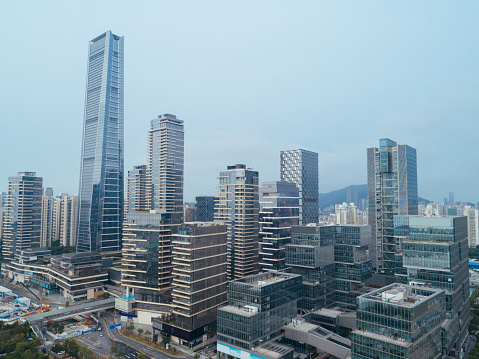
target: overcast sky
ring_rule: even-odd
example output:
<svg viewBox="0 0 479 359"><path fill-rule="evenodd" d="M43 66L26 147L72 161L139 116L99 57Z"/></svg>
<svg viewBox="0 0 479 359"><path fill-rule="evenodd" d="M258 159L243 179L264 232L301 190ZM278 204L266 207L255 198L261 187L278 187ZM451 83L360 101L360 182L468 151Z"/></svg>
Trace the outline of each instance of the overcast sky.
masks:
<svg viewBox="0 0 479 359"><path fill-rule="evenodd" d="M479 2L475 1L270 1L77 1L17 1L3 2L0 11L0 148L1 152L0 189L5 192L7 178L19 171L36 171L55 192L78 193L88 42L108 30L125 37L125 175L133 165L146 164L146 136L150 120L165 112L177 115L185 123L185 201L192 201L196 195L214 193L218 173L231 164L242 163L260 172L260 181L279 180L279 150L302 148L320 153L320 192L326 192L354 184L366 184L366 148L378 146L379 138L387 137L417 149L419 196L440 202L450 191L454 191L456 200L477 202L479 198L479 168L478 164L479 108Z"/></svg>

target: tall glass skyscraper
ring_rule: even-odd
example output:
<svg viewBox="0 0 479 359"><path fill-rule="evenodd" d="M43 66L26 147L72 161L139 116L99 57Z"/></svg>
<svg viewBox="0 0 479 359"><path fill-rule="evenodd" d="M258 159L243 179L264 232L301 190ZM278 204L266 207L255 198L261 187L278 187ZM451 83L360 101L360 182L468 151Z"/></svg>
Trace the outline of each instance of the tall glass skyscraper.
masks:
<svg viewBox="0 0 479 359"><path fill-rule="evenodd" d="M281 151L281 182L287 182L294 183L298 186L299 192L299 220L300 224L317 223L319 220L319 182L318 155L317 153L301 149L295 150Z"/></svg>
<svg viewBox="0 0 479 359"><path fill-rule="evenodd" d="M124 39L108 31L89 42L89 49L85 104L82 155L80 177L79 200L79 214L77 251L117 251L121 249L121 232L123 215L124 195L123 182L124 176Z"/></svg>
<svg viewBox="0 0 479 359"><path fill-rule="evenodd" d="M372 229L372 238L373 242L370 248L370 253L373 260L373 267L380 271L394 274L397 260L398 246L394 237L394 215L418 215L418 207L417 174L416 150L408 145L399 145L388 138L380 139L380 148L368 148L367 154L368 202L368 222Z"/></svg>

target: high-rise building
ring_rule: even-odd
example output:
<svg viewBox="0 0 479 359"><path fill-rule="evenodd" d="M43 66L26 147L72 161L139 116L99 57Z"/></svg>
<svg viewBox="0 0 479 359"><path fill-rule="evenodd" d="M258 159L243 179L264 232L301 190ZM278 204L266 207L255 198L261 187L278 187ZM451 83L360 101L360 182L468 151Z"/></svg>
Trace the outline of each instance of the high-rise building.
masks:
<svg viewBox="0 0 479 359"><path fill-rule="evenodd" d="M357 321L357 328L351 334L352 346L351 344L352 359L380 358L435 359L443 358L442 347L441 327L445 319L445 294L443 290L422 287L418 287L395 283L363 295L358 298Z"/></svg>
<svg viewBox="0 0 479 359"><path fill-rule="evenodd" d="M184 128L183 121L179 119L174 115L168 114L158 115L158 118L151 121L151 128L148 134L148 160L147 171L149 180L151 184L149 198L151 205L151 209L158 210L162 212L173 212L180 213L183 217L183 187L184 165Z"/></svg>
<svg viewBox="0 0 479 359"><path fill-rule="evenodd" d="M343 307L349 309L356 309L356 297L362 293L364 281L371 276L371 261L367 254L367 250L371 240L370 227L366 225L310 225L293 226L291 230L291 243L286 245L286 265L291 268L292 273L303 275L302 295L297 308L308 311L335 306Z"/></svg>
<svg viewBox="0 0 479 359"><path fill-rule="evenodd" d="M226 257L226 226L209 222L196 222L180 226L172 241L173 249L173 289L172 296L173 314L165 319L153 320L153 326L161 331L179 339L180 344L195 345L202 342L207 328L212 333L216 328L217 308L227 302Z"/></svg>
<svg viewBox="0 0 479 359"><path fill-rule="evenodd" d="M259 232L259 263L263 271L277 270L281 270L285 268L285 245L291 243L291 227L294 225L299 225L299 192L297 187L294 183L280 182L264 182L260 190Z"/></svg>
<svg viewBox="0 0 479 359"><path fill-rule="evenodd" d="M220 172L217 190L218 199L216 206L215 221L220 221L225 223L228 229L227 244L228 253L227 260L228 280L232 280L258 273L259 223L259 215L258 172L248 169L242 164L237 164L232 166L228 166L226 171Z"/></svg>
<svg viewBox="0 0 479 359"><path fill-rule="evenodd" d="M3 225L4 211L5 199L6 195L4 192L0 192L0 241L2 240L3 234Z"/></svg>
<svg viewBox="0 0 479 359"><path fill-rule="evenodd" d="M79 211L77 251L117 251L121 249L121 233L123 217L124 197L124 44L124 38L107 31L89 42L89 49L85 104L83 138L79 194Z"/></svg>
<svg viewBox="0 0 479 359"><path fill-rule="evenodd" d="M445 305L447 322L443 326L443 354L448 355L452 349L458 354L467 334L470 321L469 276L467 230L467 217L448 217L396 216L394 220L397 240L402 243L403 265L407 270L407 280L412 284L441 289L445 291L446 297Z"/></svg>
<svg viewBox="0 0 479 359"><path fill-rule="evenodd" d="M368 148L367 155L368 199L368 221L371 226L373 243L370 250L373 261L373 267L382 272L391 273L395 272L396 255L398 248L394 235L394 215L416 215L418 210L416 150L408 145L400 145L389 139L385 138L379 140L380 148Z"/></svg>
<svg viewBox="0 0 479 359"><path fill-rule="evenodd" d="M451 204L455 202L454 197L454 192L449 192L449 204Z"/></svg>
<svg viewBox="0 0 479 359"><path fill-rule="evenodd" d="M3 239L2 254L6 260L14 260L16 251L40 246L41 230L42 202L43 188L42 189L43 177L37 177L35 172L20 172L15 176L8 178L8 189L5 201L5 209L3 227Z"/></svg>
<svg viewBox="0 0 479 359"><path fill-rule="evenodd" d="M281 151L281 181L293 183L297 185L299 190L300 224L318 223L319 219L319 174L318 155L317 153L301 149L293 150Z"/></svg>
<svg viewBox="0 0 479 359"><path fill-rule="evenodd" d="M126 215L123 238L122 261L123 267L121 281L126 290L127 295L116 301L117 308L126 312L134 311L138 316L139 323L150 324L154 314L169 312L171 308L171 297L173 274L173 247L172 240L183 220L183 195L184 137L183 122L173 115L165 114L150 122L152 127L148 133L148 150L146 194L146 207L149 211L141 210L142 205L135 211L130 210Z"/></svg>
<svg viewBox="0 0 479 359"><path fill-rule="evenodd" d="M282 327L296 317L297 311L297 302L301 292L301 276L282 272L269 271L230 282L228 288L228 305L218 309L218 319L217 342L218 359L239 358L285 359L293 357L293 348L278 343L273 340L282 333Z"/></svg>
<svg viewBox="0 0 479 359"><path fill-rule="evenodd" d="M134 168L128 172L127 183L127 199L126 203L127 205L125 210L126 212L143 211L151 209L148 203L147 195L149 183L147 173L147 165L140 165L138 166L134 166Z"/></svg>
<svg viewBox="0 0 479 359"><path fill-rule="evenodd" d="M41 226L41 230L40 247L47 247L51 246L53 226L53 209L54 205L53 192L52 188L46 188L45 193L42 197L42 209Z"/></svg>
<svg viewBox="0 0 479 359"><path fill-rule="evenodd" d="M196 199L197 216L197 220L201 222L205 222L214 221L215 205L215 196L197 196Z"/></svg>
<svg viewBox="0 0 479 359"><path fill-rule="evenodd" d="M354 203L358 208L359 204L359 198L357 189L352 188L348 188L347 191L347 203Z"/></svg>
<svg viewBox="0 0 479 359"><path fill-rule="evenodd" d="M362 224L360 215L359 211L357 207L354 203L344 203L342 204L336 204L335 206L336 224Z"/></svg>
<svg viewBox="0 0 479 359"><path fill-rule="evenodd" d="M185 202L184 207L184 221L185 223L189 222L193 222L197 221L197 210L195 202Z"/></svg>
<svg viewBox="0 0 479 359"><path fill-rule="evenodd" d="M59 241L61 246L75 246L77 237L78 219L79 200L78 196L70 196L67 194L62 194L54 199L53 220L52 241Z"/></svg>

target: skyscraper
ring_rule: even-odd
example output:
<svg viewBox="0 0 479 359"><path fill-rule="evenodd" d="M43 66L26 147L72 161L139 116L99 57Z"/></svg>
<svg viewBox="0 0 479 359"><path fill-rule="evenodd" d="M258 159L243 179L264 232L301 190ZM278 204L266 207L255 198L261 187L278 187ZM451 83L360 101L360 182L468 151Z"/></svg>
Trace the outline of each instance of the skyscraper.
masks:
<svg viewBox="0 0 479 359"><path fill-rule="evenodd" d="M454 192L449 192L449 202L450 204L454 202L455 201L454 198Z"/></svg>
<svg viewBox="0 0 479 359"><path fill-rule="evenodd" d="M3 242L2 253L6 260L13 260L15 255L15 251L40 246L42 205L43 183L43 178L37 177L35 172L20 172L15 176L8 178L8 189L5 201L3 228Z"/></svg>
<svg viewBox="0 0 479 359"><path fill-rule="evenodd" d="M121 232L123 216L124 196L124 89L124 38L108 31L89 42L89 49L85 104L83 138L79 195L79 213L77 251L117 251L121 249Z"/></svg>
<svg viewBox="0 0 479 359"><path fill-rule="evenodd" d="M126 212L131 212L143 210L147 210L151 209L148 205L147 197L149 183L147 173L147 165L140 165L138 166L134 166L134 168L128 172L127 183L127 205Z"/></svg>
<svg viewBox="0 0 479 359"><path fill-rule="evenodd" d="M294 183L278 182L264 182L260 190L259 234L260 248L260 265L263 271L274 270L280 270L285 268L285 245L291 243L291 226L299 224L299 192L297 187Z"/></svg>
<svg viewBox="0 0 479 359"><path fill-rule="evenodd" d="M357 189L352 188L348 188L347 191L347 201L346 201L348 204L353 203L358 207L359 205L359 200L358 193Z"/></svg>
<svg viewBox="0 0 479 359"><path fill-rule="evenodd" d="M75 246L77 237L78 210L79 204L78 196L70 196L67 194L62 194L54 199L53 220L52 241L59 241L61 246Z"/></svg>
<svg viewBox="0 0 479 359"><path fill-rule="evenodd" d="M258 191L258 172L247 169L245 165L241 164L237 164L232 166L228 166L226 171L220 172L219 181L217 188L218 199L216 206L215 221L224 221L227 226L227 260L228 280L238 279L246 276L258 273L258 234L259 230L258 225L259 204Z"/></svg>
<svg viewBox="0 0 479 359"><path fill-rule="evenodd" d="M149 196L151 205L151 209L167 212L183 213L183 186L184 164L184 128L183 121L179 119L174 115L168 114L158 115L158 118L151 121L151 128L148 134L148 160L147 173L151 184L151 188Z"/></svg>
<svg viewBox="0 0 479 359"><path fill-rule="evenodd" d="M417 167L416 160L416 150L408 145L399 145L388 138L380 139L380 148L368 148L367 154L368 202L368 221L372 228L372 238L373 242L370 249L373 265L379 271L383 271L387 273L394 273L396 264L398 248L394 235L394 215L418 215Z"/></svg>
<svg viewBox="0 0 479 359"><path fill-rule="evenodd" d="M294 183L298 186L299 192L299 203L300 211L299 218L300 224L317 223L319 220L319 184L318 155L317 153L301 149L295 150L281 151L281 182L287 182Z"/></svg>

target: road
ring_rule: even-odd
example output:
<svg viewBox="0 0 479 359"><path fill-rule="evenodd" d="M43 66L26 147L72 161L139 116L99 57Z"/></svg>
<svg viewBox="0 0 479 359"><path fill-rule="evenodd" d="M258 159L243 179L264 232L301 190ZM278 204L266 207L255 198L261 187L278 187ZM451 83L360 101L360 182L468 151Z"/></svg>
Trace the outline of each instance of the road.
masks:
<svg viewBox="0 0 479 359"><path fill-rule="evenodd" d="M152 358L169 359L175 358L176 359L180 358L184 359L188 358L189 359L193 358L191 356L187 355L180 357L174 357L166 354L160 351L138 342L134 340L127 337L123 336L115 329L111 330L109 329L110 325L114 325L114 319L113 315L109 314L104 314L102 313L100 318L103 328L109 336L111 340L119 341L133 348L138 350L144 354Z"/></svg>

